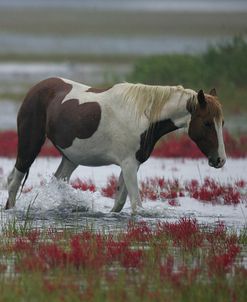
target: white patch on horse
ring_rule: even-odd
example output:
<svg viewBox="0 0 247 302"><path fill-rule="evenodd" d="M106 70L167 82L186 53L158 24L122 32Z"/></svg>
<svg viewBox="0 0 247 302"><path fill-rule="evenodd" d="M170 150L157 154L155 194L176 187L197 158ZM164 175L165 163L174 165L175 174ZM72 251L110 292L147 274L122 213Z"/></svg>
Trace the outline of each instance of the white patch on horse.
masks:
<svg viewBox="0 0 247 302"><path fill-rule="evenodd" d="M109 103L105 102L104 97L100 103L101 109L101 119L97 130L90 138L84 139L75 138L71 146L65 149L60 149L72 162L83 165L96 166L114 164L121 165L123 160L124 160L128 157L134 156L140 145L140 136L148 127L148 122L146 118L142 119L138 126L136 120L132 118L127 112L130 109L125 107L125 110L119 110L119 101L117 97Z"/></svg>
<svg viewBox="0 0 247 302"><path fill-rule="evenodd" d="M91 101L91 97L87 94L83 94L83 99L81 94L85 92L91 87L74 81L62 78L60 78L62 81L73 86L70 92L66 95L61 104L62 104L72 99L78 99L79 104L82 104L86 102L90 102Z"/></svg>
<svg viewBox="0 0 247 302"><path fill-rule="evenodd" d="M226 155L224 142L223 137L222 122L223 121L214 119L215 130L216 130L218 141L218 156L220 159L220 165L224 166L222 165L225 163L226 159Z"/></svg>

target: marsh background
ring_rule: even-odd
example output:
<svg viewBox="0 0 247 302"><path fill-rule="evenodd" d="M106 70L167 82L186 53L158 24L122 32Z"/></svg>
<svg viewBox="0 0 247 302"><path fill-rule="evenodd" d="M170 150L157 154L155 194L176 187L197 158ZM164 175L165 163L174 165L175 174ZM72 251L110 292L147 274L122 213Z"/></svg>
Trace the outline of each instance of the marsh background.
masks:
<svg viewBox="0 0 247 302"><path fill-rule="evenodd" d="M247 110L247 46L246 42L247 30L247 1L213 0L152 1L142 0L97 0L89 1L39 0L35 1L23 0L0 1L0 129L15 129L15 118L19 105L28 89L37 82L49 76L62 76L90 85L103 86L122 81L128 81L162 85L179 84L195 89L209 89L214 86L223 102L226 118L226 127L234 132L246 132Z"/></svg>
<svg viewBox="0 0 247 302"><path fill-rule="evenodd" d="M235 0L151 0L0 0L0 152L0 250L0 301L136 301L245 301L247 293L246 279L247 265L247 175L247 84L247 1ZM215 86L224 107L226 132L225 137L229 158L223 169L213 169L209 167L206 159L195 156L197 152L180 133L165 139L156 150L177 150L176 156L151 157L139 170L138 177L144 210L135 217L131 217L131 208L128 201L120 214L110 213L116 188L116 177L119 173L119 166L111 166L94 168L80 166L73 174L70 185L51 178L61 159L49 157L38 157L31 168L29 177L13 210L5 211L4 207L7 199L7 178L14 165L17 140L16 131L16 115L22 100L30 87L39 81L50 76L61 76L93 86L108 86L120 81L128 81L159 85L183 85L187 88L208 90Z"/></svg>

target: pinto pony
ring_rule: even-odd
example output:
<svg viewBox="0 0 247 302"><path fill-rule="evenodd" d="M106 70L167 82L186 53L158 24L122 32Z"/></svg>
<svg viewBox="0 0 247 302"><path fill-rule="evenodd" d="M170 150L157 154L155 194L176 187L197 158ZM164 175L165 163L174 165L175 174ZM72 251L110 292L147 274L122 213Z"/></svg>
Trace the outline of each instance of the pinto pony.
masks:
<svg viewBox="0 0 247 302"><path fill-rule="evenodd" d="M133 214L139 205L141 207L137 178L137 172L140 165L148 159L157 141L164 135L172 131L182 128L188 128L188 133L190 137L207 157L211 167L220 168L224 165L226 158L222 132L223 120L222 108L217 98L215 88L208 94L204 94L202 90L198 92L178 86L152 86L140 84L121 83L107 89L98 89L65 79L59 78L49 78L39 83L29 91L19 111L17 120L18 128L18 149L16 163L8 178L8 199L6 205L6 209L14 207L18 190L24 177L28 175L29 169L39 152L47 136L62 155L62 160L55 174L56 178L69 181L71 175L78 165L97 166L115 164L121 166L121 171L118 182L116 198L112 211L117 212L121 211L129 194Z"/></svg>

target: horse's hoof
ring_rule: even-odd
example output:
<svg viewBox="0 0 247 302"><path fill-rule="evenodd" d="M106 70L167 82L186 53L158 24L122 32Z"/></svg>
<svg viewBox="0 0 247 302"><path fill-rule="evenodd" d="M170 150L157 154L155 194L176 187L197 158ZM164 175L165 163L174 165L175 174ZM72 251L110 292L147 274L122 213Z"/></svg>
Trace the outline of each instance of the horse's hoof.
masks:
<svg viewBox="0 0 247 302"><path fill-rule="evenodd" d="M124 205L120 204L116 205L117 206L114 205L110 212L117 213L121 212L122 209Z"/></svg>
<svg viewBox="0 0 247 302"><path fill-rule="evenodd" d="M9 201L9 199L8 199L5 206L5 210L7 210L13 208L13 205L12 207Z"/></svg>
<svg viewBox="0 0 247 302"><path fill-rule="evenodd" d="M113 207L110 212L113 213L119 213L121 211L117 208Z"/></svg>
<svg viewBox="0 0 247 302"><path fill-rule="evenodd" d="M132 208L131 215L134 216L140 214L144 211L144 210L143 206L137 205L133 210Z"/></svg>

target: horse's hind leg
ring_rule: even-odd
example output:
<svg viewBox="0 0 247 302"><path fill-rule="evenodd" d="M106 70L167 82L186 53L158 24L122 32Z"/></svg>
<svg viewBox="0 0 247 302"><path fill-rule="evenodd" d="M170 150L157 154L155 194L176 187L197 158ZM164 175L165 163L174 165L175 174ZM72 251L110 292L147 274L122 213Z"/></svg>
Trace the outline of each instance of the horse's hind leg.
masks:
<svg viewBox="0 0 247 302"><path fill-rule="evenodd" d="M15 166L13 170L10 174L8 180L8 190L9 196L5 208L9 209L15 206L16 196L22 180L26 174L28 176L29 169L35 159L40 151L42 146L45 141L45 123L44 116L42 119L42 114L39 115L34 112L34 116L28 112L25 112L26 108L21 108L18 117L18 146L17 157Z"/></svg>
<svg viewBox="0 0 247 302"><path fill-rule="evenodd" d="M70 161L65 157L63 155L62 160L57 170L54 175L58 179L62 179L67 181L68 182L71 176L71 175L75 169L76 169L78 165L75 164Z"/></svg>
<svg viewBox="0 0 247 302"><path fill-rule="evenodd" d="M111 212L120 212L122 209L126 201L127 195L127 190L123 177L123 173L121 172L119 177L117 189L117 192L113 208L112 208Z"/></svg>
<svg viewBox="0 0 247 302"><path fill-rule="evenodd" d="M21 182L25 175L28 175L30 167L37 156L41 148L42 144L40 144L38 148L34 141L34 146L30 144L31 145L22 145L22 143L20 143L20 135L19 137L18 154L15 166L13 170L10 174L8 178L8 199L6 204L5 209L9 209L14 207L15 205L17 192L21 185Z"/></svg>
<svg viewBox="0 0 247 302"><path fill-rule="evenodd" d="M25 175L25 173L23 173L14 168L8 177L8 192L9 196L7 201L6 204L5 209L9 209L14 207L17 193L19 188L21 184L21 182Z"/></svg>

